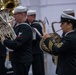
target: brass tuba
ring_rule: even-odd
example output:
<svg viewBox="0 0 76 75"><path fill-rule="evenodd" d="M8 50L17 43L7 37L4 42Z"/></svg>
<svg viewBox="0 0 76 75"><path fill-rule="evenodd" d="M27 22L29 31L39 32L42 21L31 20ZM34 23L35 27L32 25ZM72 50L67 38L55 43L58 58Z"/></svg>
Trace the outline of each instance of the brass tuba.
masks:
<svg viewBox="0 0 76 75"><path fill-rule="evenodd" d="M3 9L10 9L12 11L14 7L17 7L15 6L19 5L19 0L0 0L0 7L1 11Z"/></svg>
<svg viewBox="0 0 76 75"><path fill-rule="evenodd" d="M50 38L53 44L56 45L60 42L61 39L59 34L56 33L62 29L55 31L54 24L57 23L61 23L59 22L52 22L52 26L51 24L53 33L49 33L51 34ZM40 47L42 51L43 49L43 51L48 53L51 54L52 56L53 63L56 64L57 64L57 60L58 56L56 56L52 55L52 53L52 49L51 51L52 47L50 50L44 43L45 40L42 38L40 42ZM57 37L57 38L56 39L56 37Z"/></svg>

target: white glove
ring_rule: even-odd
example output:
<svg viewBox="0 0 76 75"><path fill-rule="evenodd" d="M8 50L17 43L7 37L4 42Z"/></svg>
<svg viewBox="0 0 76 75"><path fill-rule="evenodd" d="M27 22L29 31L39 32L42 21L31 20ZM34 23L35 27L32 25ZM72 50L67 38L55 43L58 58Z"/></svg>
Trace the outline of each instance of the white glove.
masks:
<svg viewBox="0 0 76 75"><path fill-rule="evenodd" d="M6 38L2 35L0 35L0 41L3 45L3 43L5 39Z"/></svg>

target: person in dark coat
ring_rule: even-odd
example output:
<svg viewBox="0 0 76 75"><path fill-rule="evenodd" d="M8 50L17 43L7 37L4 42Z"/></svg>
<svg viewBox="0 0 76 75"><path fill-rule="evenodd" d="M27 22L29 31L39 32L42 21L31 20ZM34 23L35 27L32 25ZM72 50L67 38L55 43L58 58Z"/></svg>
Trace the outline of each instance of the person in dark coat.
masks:
<svg viewBox="0 0 76 75"><path fill-rule="evenodd" d="M62 41L58 41L60 42L56 45L54 44L50 38L49 34L46 34L46 32L43 36L44 42L46 46L50 49L51 49L51 53L54 55L58 55L57 69L56 70L57 75L76 75L76 18L73 16L67 14L63 12L61 16L61 27L64 34L65 32L63 39L60 40Z"/></svg>
<svg viewBox="0 0 76 75"><path fill-rule="evenodd" d="M26 20L27 8L22 6L18 6L14 8L14 17L16 21L17 24L14 25L14 30L16 34L17 38L16 36L16 39L12 40L3 38L2 36L1 40L1 44L2 42L7 48L8 46L8 48L13 50L14 51L10 52L10 61L12 62L13 72L14 70L14 75L28 75L29 69L30 69L30 65L31 65L33 57L32 56L32 30L29 24L25 23Z"/></svg>
<svg viewBox="0 0 76 75"><path fill-rule="evenodd" d="M5 65L6 53L6 47L0 43L0 75L5 75L6 74L5 69Z"/></svg>
<svg viewBox="0 0 76 75"><path fill-rule="evenodd" d="M33 35L32 48L33 56L32 69L33 75L45 75L44 68L44 54L42 50L40 49L39 44L39 43L41 39L39 35L34 31L33 30ZM40 24L36 19L36 10L28 10L27 13L27 21L30 25L32 28L36 28L42 36L42 34L43 34L41 25Z"/></svg>

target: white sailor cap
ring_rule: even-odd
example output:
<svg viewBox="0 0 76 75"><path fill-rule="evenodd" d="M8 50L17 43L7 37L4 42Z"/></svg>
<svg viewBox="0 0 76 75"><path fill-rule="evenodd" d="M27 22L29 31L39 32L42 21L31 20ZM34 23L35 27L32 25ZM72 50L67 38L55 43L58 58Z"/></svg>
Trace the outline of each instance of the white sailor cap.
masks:
<svg viewBox="0 0 76 75"><path fill-rule="evenodd" d="M20 5L14 8L14 13L17 12L26 12L27 11L27 7L25 7Z"/></svg>
<svg viewBox="0 0 76 75"><path fill-rule="evenodd" d="M62 13L61 18L61 23L65 22L72 23L72 24L76 29L76 17L69 15L65 13Z"/></svg>
<svg viewBox="0 0 76 75"><path fill-rule="evenodd" d="M61 22L75 22L76 20L76 18L73 16L69 15L65 13L62 13L61 18Z"/></svg>
<svg viewBox="0 0 76 75"><path fill-rule="evenodd" d="M28 10L27 13L27 15L32 15L36 14L36 10Z"/></svg>
<svg viewBox="0 0 76 75"><path fill-rule="evenodd" d="M63 11L65 13L69 15L75 16L75 13L73 9L67 9Z"/></svg>

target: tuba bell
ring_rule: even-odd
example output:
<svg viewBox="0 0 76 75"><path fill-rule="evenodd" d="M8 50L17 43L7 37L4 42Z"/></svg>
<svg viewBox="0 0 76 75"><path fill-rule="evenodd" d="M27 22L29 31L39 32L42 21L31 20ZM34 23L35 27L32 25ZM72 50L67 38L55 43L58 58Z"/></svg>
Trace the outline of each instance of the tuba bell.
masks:
<svg viewBox="0 0 76 75"><path fill-rule="evenodd" d="M54 24L57 23L61 23L59 22L52 22L52 26L51 24L53 33L48 34L50 35L51 34L50 38L52 42L54 45L58 45L58 43L59 43L61 39L59 34L57 32L61 30L62 29L55 31ZM41 50L48 53L52 55L52 61L53 61L54 64L57 64L57 60L58 56L53 55L52 54L52 50L51 49L53 48L49 49L44 43L45 40L42 38L40 42L40 46Z"/></svg>
<svg viewBox="0 0 76 75"><path fill-rule="evenodd" d="M0 0L0 8L1 10L5 9L9 9L10 11L14 10L12 9L17 6L18 4L19 6L19 0Z"/></svg>

